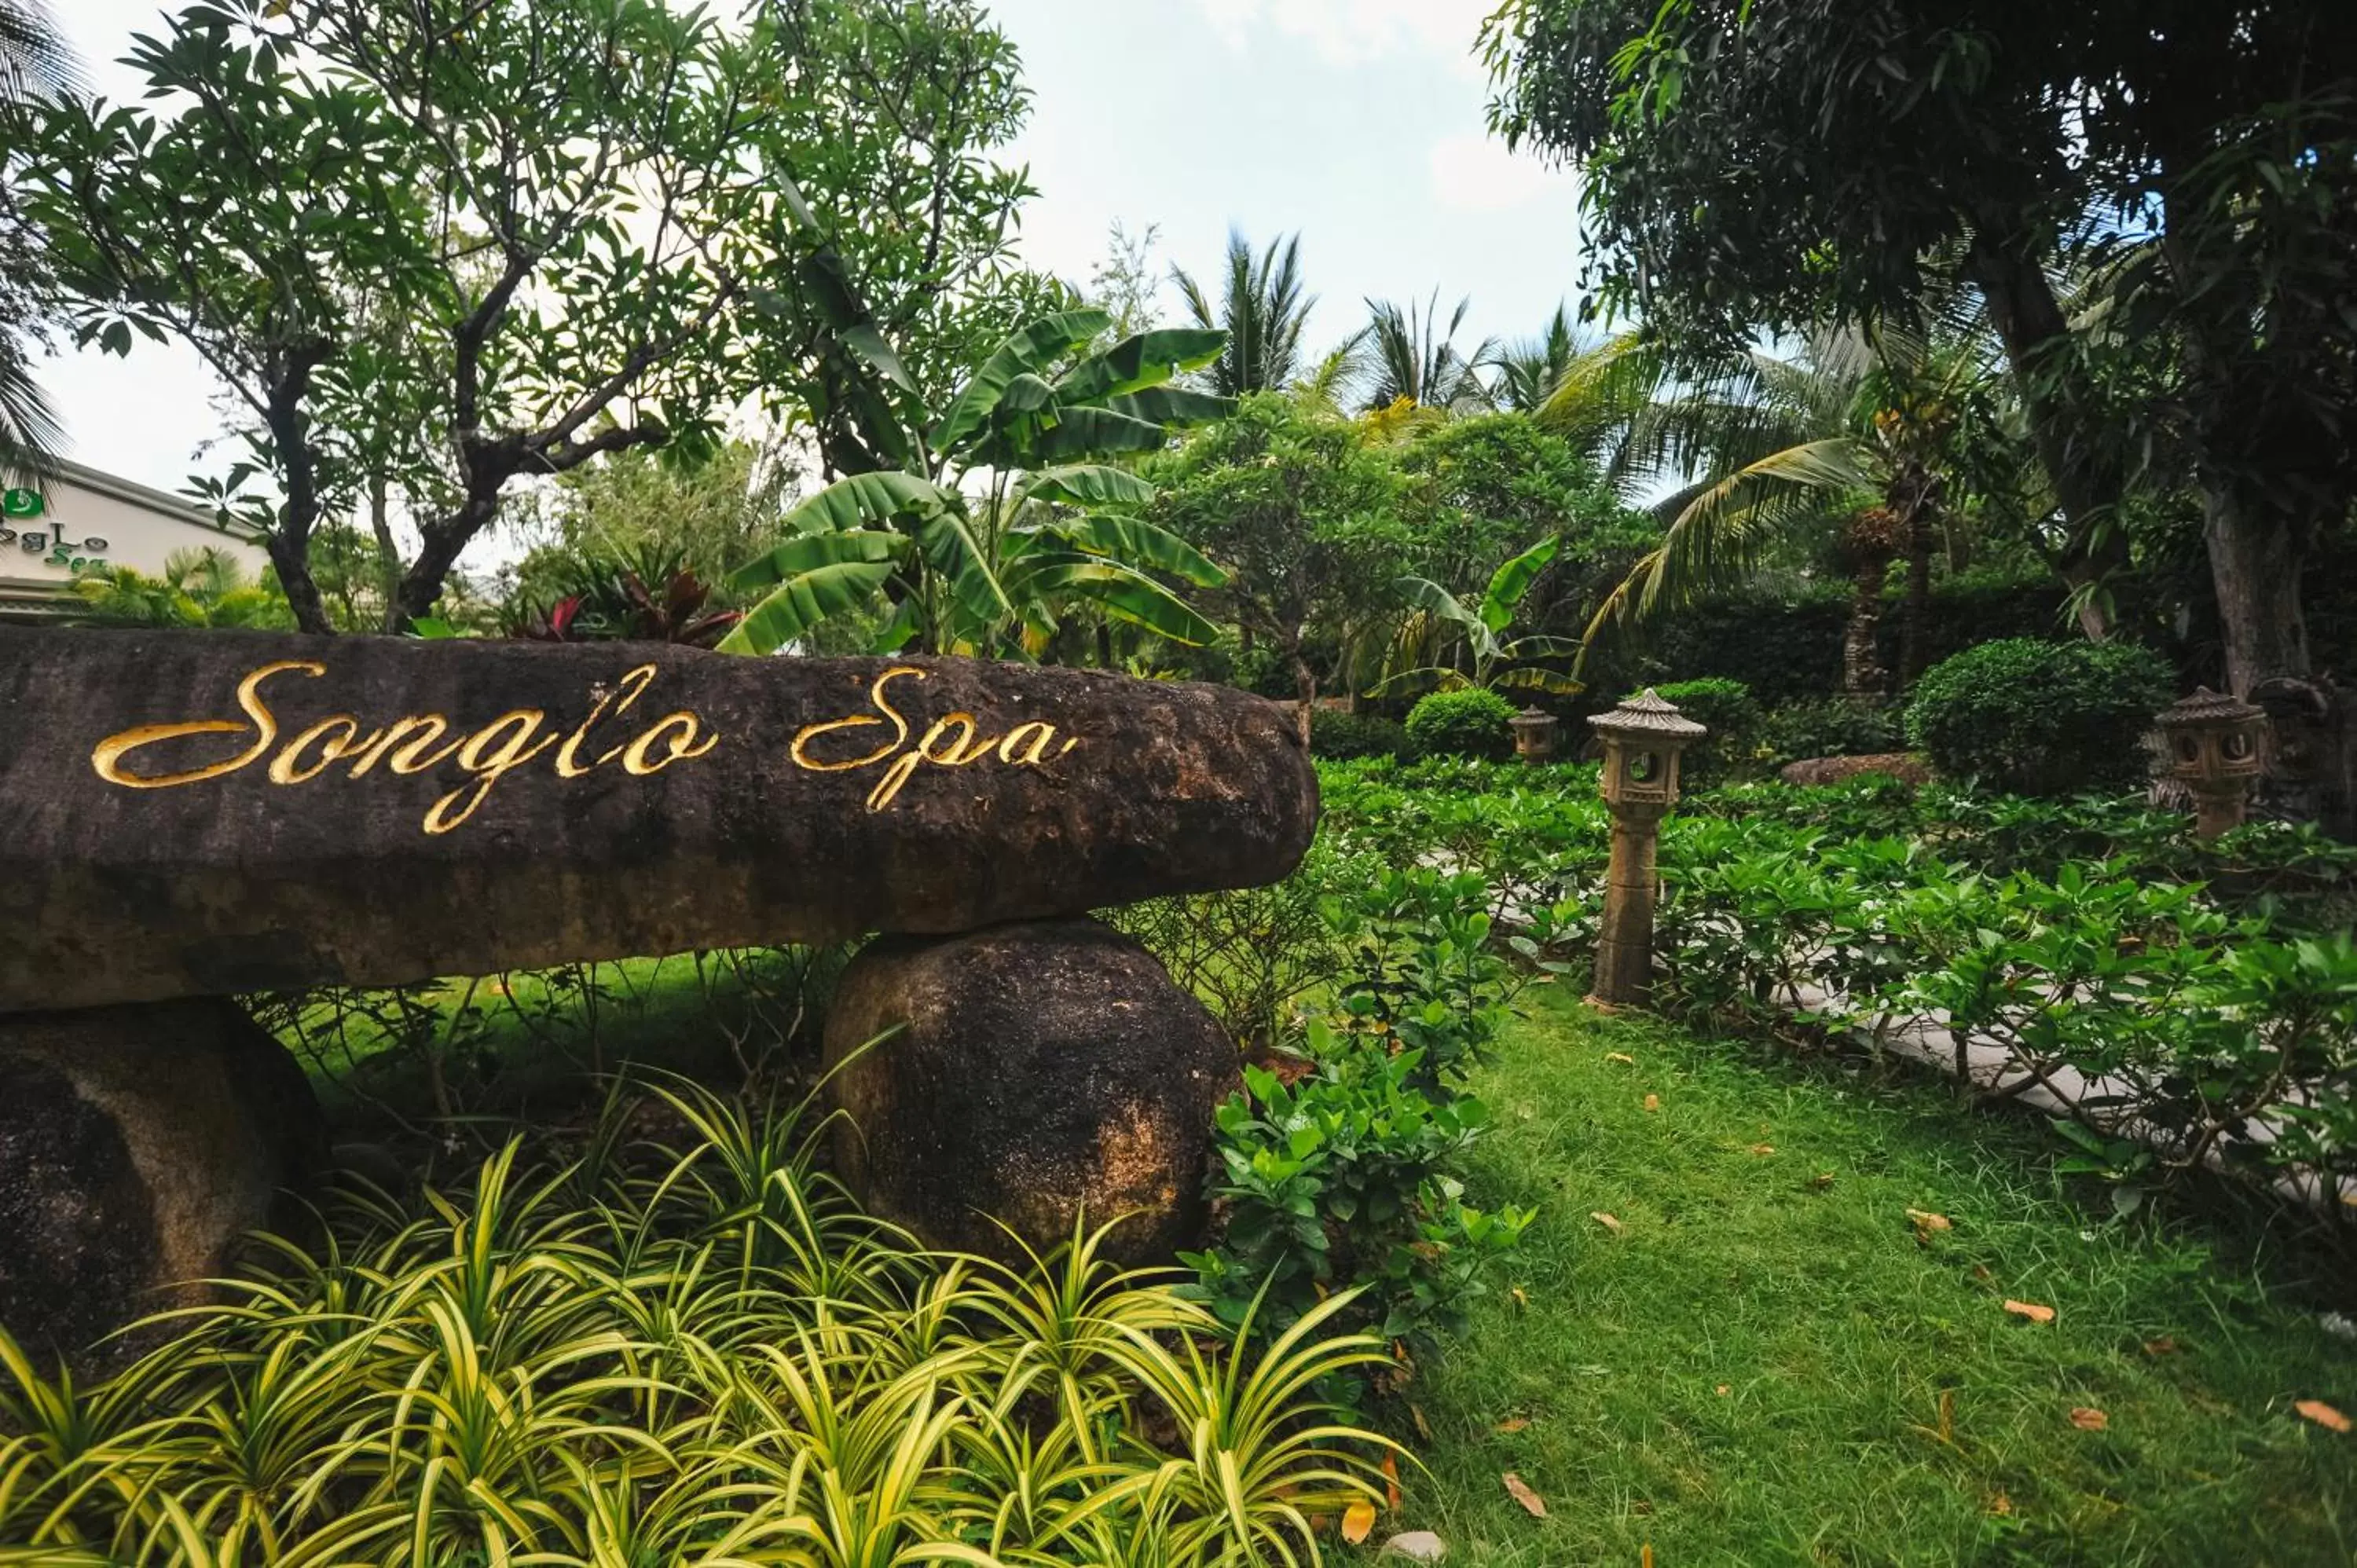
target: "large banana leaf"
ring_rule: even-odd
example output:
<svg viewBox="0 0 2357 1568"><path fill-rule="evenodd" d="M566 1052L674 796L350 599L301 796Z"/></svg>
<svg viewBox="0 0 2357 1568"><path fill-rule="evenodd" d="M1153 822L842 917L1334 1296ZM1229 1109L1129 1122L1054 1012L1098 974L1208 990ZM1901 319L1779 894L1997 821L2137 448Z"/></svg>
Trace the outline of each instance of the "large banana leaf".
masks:
<svg viewBox="0 0 2357 1568"><path fill-rule="evenodd" d="M1162 386L1142 390L1133 394L1107 397L1102 405L1113 412L1157 424L1191 426L1209 423L1232 413L1237 406L1233 399L1178 387Z"/></svg>
<svg viewBox="0 0 2357 1568"><path fill-rule="evenodd" d="M1418 577L1398 578L1396 585L1412 607L1463 627L1483 657L1495 655L1495 636L1481 617L1465 607L1454 595L1432 581Z"/></svg>
<svg viewBox="0 0 2357 1568"><path fill-rule="evenodd" d="M1493 635L1502 634L1510 625L1519 603L1537 576L1556 553L1559 541L1550 536L1501 565L1489 583L1480 609L1480 620Z"/></svg>
<svg viewBox="0 0 2357 1568"><path fill-rule="evenodd" d="M1012 605L989 558L971 531L962 512L945 507L920 519L917 535L919 544L931 566L948 585L966 618L976 628L988 628L1012 613Z"/></svg>
<svg viewBox="0 0 2357 1568"><path fill-rule="evenodd" d="M853 558L841 560L803 572L787 580L749 612L716 647L722 653L770 654L794 641L828 618L864 607L896 568L891 562ZM848 539L848 535L833 535L811 542L831 543Z"/></svg>
<svg viewBox="0 0 2357 1568"><path fill-rule="evenodd" d="M1102 310L1086 309L1049 315L1026 325L999 347L955 397L934 428L931 440L935 452L948 452L985 426L1015 378L1027 373L1036 375L1062 355L1093 338L1111 325L1111 317Z"/></svg>
<svg viewBox="0 0 2357 1568"><path fill-rule="evenodd" d="M910 543L905 536L887 531L852 529L837 532L803 533L791 537L729 575L729 585L741 592L766 587L826 566L849 563L877 564L899 561Z"/></svg>
<svg viewBox="0 0 2357 1568"><path fill-rule="evenodd" d="M1087 553L1105 557L1130 567L1167 572L1201 587L1217 587L1225 585L1229 575L1178 535L1144 520L1107 513L1097 513L1042 525L1039 532L1056 535Z"/></svg>
<svg viewBox="0 0 2357 1568"><path fill-rule="evenodd" d="M1171 439L1163 425L1097 407L1081 406L1058 410L1053 423L1021 431L1002 431L983 451L986 459L1006 467L1035 468L1106 456L1157 452L1167 446Z"/></svg>
<svg viewBox="0 0 2357 1568"><path fill-rule="evenodd" d="M1461 671L1441 666L1425 666L1399 671L1380 681L1365 693L1370 696L1385 696L1439 690L1454 691L1469 687L1473 683Z"/></svg>
<svg viewBox="0 0 2357 1568"><path fill-rule="evenodd" d="M1490 683L1495 690L1534 690L1558 695L1574 695L1585 690L1585 682L1559 672L1536 667L1523 667L1496 675Z"/></svg>
<svg viewBox="0 0 2357 1568"><path fill-rule="evenodd" d="M1137 334L1083 361L1058 381L1056 389L1062 401L1071 403L1088 403L1161 385L1178 373L1200 369L1218 360L1228 338L1224 330L1199 328L1163 328Z"/></svg>
<svg viewBox="0 0 2357 1568"><path fill-rule="evenodd" d="M1061 502L1080 506L1142 506L1151 502L1157 493L1155 486L1133 473L1108 466L1082 464L1049 468L1029 476L1017 499Z"/></svg>
<svg viewBox="0 0 2357 1568"><path fill-rule="evenodd" d="M1090 600L1116 618L1140 626L1175 641L1199 647L1215 639L1219 628L1156 581L1119 564L1103 558L1076 553L1027 556L1012 588L1027 604L1060 595Z"/></svg>
<svg viewBox="0 0 2357 1568"><path fill-rule="evenodd" d="M911 514L921 516L948 508L952 499L932 482L901 471L887 470L849 476L834 482L785 513L784 522L799 533L834 533L881 523Z"/></svg>

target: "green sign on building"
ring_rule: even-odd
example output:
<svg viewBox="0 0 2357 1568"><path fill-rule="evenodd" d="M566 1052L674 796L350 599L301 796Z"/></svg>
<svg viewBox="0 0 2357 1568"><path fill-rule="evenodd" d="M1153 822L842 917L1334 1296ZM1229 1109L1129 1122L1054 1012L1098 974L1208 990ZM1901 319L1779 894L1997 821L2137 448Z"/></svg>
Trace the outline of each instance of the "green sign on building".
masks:
<svg viewBox="0 0 2357 1568"><path fill-rule="evenodd" d="M0 515L12 519L37 519L44 514L46 508L45 499L38 491L21 488L11 488L0 492Z"/></svg>

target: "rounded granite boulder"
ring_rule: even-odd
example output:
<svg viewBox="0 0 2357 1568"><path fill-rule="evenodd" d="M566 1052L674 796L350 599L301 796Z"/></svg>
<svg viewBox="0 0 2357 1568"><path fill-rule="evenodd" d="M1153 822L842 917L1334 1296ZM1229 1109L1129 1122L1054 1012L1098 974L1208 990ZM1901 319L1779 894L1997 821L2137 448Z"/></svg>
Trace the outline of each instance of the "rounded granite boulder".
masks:
<svg viewBox="0 0 2357 1568"><path fill-rule="evenodd" d="M93 1369L137 1348L135 1341L96 1342L126 1322L198 1299L203 1279L221 1274L245 1232L270 1222L280 1191L309 1176L321 1161L320 1116L300 1068L279 1044L228 1000L198 1000L0 1017L0 1321L23 1346Z"/></svg>
<svg viewBox="0 0 2357 1568"><path fill-rule="evenodd" d="M834 1103L848 1114L834 1143L841 1173L876 1212L908 1227L931 1244L1006 1258L1016 1248L994 1219L1041 1251L1070 1238L1082 1216L1092 1229L1124 1216L1106 1254L1127 1264L1160 1263L1200 1240L1214 1111L1240 1081L1236 1045L1143 947L1092 919L1012 923L944 939L879 938L845 972L824 1036ZM897 1030L843 1067L866 1043Z"/></svg>

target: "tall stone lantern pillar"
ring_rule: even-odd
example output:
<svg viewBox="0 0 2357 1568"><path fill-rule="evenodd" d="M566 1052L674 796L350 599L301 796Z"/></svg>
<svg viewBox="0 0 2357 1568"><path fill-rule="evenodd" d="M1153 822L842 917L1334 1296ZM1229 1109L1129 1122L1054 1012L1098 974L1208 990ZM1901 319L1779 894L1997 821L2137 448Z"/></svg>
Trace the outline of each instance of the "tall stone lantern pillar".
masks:
<svg viewBox="0 0 2357 1568"><path fill-rule="evenodd" d="M1591 1001L1614 1005L1641 1003L1650 986L1656 888L1656 852L1659 822L1677 800L1680 755L1708 732L1649 689L1613 710L1588 720L1606 747L1600 788L1613 821L1605 905L1595 959Z"/></svg>
<svg viewBox="0 0 2357 1568"><path fill-rule="evenodd" d="M2197 801L2197 837L2206 840L2216 838L2243 822L2249 782L2262 770L2261 744L2267 725L2265 709L2204 687L2163 711L2156 719L2169 762L2169 776L2185 785Z"/></svg>

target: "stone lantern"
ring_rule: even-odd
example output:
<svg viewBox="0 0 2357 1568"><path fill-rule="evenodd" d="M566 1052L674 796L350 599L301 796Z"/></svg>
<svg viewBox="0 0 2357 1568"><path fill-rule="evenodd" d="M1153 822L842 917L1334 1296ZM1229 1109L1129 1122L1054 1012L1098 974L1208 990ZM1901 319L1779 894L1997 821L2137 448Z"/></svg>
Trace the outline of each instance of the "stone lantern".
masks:
<svg viewBox="0 0 2357 1568"><path fill-rule="evenodd" d="M1558 728L1558 719L1534 705L1528 706L1508 722L1513 736L1516 756L1526 765L1537 765L1551 759L1555 753Z"/></svg>
<svg viewBox="0 0 2357 1568"><path fill-rule="evenodd" d="M1589 721L1606 747L1600 789L1614 820L1605 906L1596 952L1591 1001L1615 1005L1642 1002L1650 984L1656 886L1656 851L1659 822L1677 800L1680 753L1708 732L1651 690Z"/></svg>
<svg viewBox="0 0 2357 1568"><path fill-rule="evenodd" d="M2212 840L2243 822L2249 782L2262 770L2261 746L2267 723L2264 709L2203 687L2156 716L2171 778L2184 784L2197 801L2197 837Z"/></svg>

